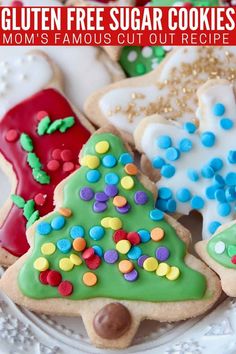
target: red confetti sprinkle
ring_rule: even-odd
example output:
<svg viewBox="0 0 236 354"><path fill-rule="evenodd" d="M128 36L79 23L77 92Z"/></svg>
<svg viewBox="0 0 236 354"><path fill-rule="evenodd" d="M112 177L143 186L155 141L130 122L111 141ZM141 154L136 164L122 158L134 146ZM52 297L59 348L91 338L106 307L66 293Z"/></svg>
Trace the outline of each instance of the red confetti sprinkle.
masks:
<svg viewBox="0 0 236 354"><path fill-rule="evenodd" d="M12 0L11 6L14 7L23 7L23 2L19 0L14 0L13 2Z"/></svg>
<svg viewBox="0 0 236 354"><path fill-rule="evenodd" d="M129 240L132 245L136 245L140 244L141 240L139 234L136 232L131 232L130 233L129 232L127 236L127 240Z"/></svg>
<svg viewBox="0 0 236 354"><path fill-rule="evenodd" d="M48 272L47 277L47 281L49 285L54 286L54 287L59 285L60 284L62 280L62 276L61 275L58 271L52 270Z"/></svg>
<svg viewBox="0 0 236 354"><path fill-rule="evenodd" d="M38 193L39 194L35 195L34 200L36 204L36 205L41 206L43 206L45 203L47 196L46 194Z"/></svg>
<svg viewBox="0 0 236 354"><path fill-rule="evenodd" d="M62 151L61 154L61 158L64 162L68 162L72 160L73 158L73 154L71 150L67 149L66 149Z"/></svg>
<svg viewBox="0 0 236 354"><path fill-rule="evenodd" d="M48 116L48 113L45 111L39 111L37 114L37 120L40 121L44 118Z"/></svg>
<svg viewBox="0 0 236 354"><path fill-rule="evenodd" d="M101 258L97 255L95 255L91 257L90 258L85 260L85 262L87 266L89 269L93 270L97 269L100 266L101 262Z"/></svg>
<svg viewBox="0 0 236 354"><path fill-rule="evenodd" d="M19 136L19 133L14 129L9 129L11 130L7 130L9 131L7 132L5 137L6 141L11 142L16 142L14 141L18 140Z"/></svg>
<svg viewBox="0 0 236 354"><path fill-rule="evenodd" d="M87 248L82 254L83 259L87 260L88 259L92 257L93 255L94 257L95 252L93 248Z"/></svg>
<svg viewBox="0 0 236 354"><path fill-rule="evenodd" d="M232 255L231 262L234 264L236 264L236 255L234 255L233 257Z"/></svg>
<svg viewBox="0 0 236 354"><path fill-rule="evenodd" d="M75 168L75 164L71 162L65 162L63 165L63 171L66 172L70 172L74 170Z"/></svg>
<svg viewBox="0 0 236 354"><path fill-rule="evenodd" d="M52 160L48 162L47 167L49 171L57 171L59 169L60 165L60 163L56 160Z"/></svg>
<svg viewBox="0 0 236 354"><path fill-rule="evenodd" d="M117 243L121 240L123 240L127 239L127 232L125 230L119 229L121 230L117 230L113 235L113 239L115 243Z"/></svg>
<svg viewBox="0 0 236 354"><path fill-rule="evenodd" d="M40 272L39 277L40 282L45 285L48 285L48 281L47 278L49 272L50 272L49 268L48 270L46 270L42 272Z"/></svg>
<svg viewBox="0 0 236 354"><path fill-rule="evenodd" d="M62 281L58 287L58 292L63 296L67 296L71 295L71 294L73 291L73 286L71 282L67 281Z"/></svg>
<svg viewBox="0 0 236 354"><path fill-rule="evenodd" d="M57 148L58 149L54 149L52 152L52 158L56 160L60 160L61 158L61 149Z"/></svg>

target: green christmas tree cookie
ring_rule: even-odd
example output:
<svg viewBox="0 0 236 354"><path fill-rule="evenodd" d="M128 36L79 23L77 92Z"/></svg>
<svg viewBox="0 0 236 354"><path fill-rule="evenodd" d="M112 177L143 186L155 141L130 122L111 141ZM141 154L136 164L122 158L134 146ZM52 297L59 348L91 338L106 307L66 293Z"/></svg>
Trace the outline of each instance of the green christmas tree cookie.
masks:
<svg viewBox="0 0 236 354"><path fill-rule="evenodd" d="M28 253L7 270L0 282L0 286L15 302L35 311L64 315L81 315L92 341L99 346L117 348L125 347L129 345L142 319L147 318L163 321L177 321L198 315L209 309L221 294L218 278L199 260L187 253L186 243L189 244L189 234L182 226L156 209L152 183L139 172L128 147L113 128L108 127L98 130L83 148L80 158L81 168L61 183L55 190L55 211L35 223L28 231L28 239L31 247Z"/></svg>
<svg viewBox="0 0 236 354"><path fill-rule="evenodd" d="M219 228L213 237L209 240L198 242L196 245L196 250L199 255L220 277L223 291L229 296L236 297L236 222L234 221Z"/></svg>

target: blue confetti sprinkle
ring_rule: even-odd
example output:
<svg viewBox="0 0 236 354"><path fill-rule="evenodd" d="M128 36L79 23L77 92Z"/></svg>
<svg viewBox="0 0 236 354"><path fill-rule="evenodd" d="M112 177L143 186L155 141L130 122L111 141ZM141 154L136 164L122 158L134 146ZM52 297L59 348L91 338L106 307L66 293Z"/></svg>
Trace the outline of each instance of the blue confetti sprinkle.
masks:
<svg viewBox="0 0 236 354"><path fill-rule="evenodd" d="M226 202L226 198L225 193L223 189L218 189L215 193L215 198L218 202L222 203Z"/></svg>
<svg viewBox="0 0 236 354"><path fill-rule="evenodd" d="M94 226L89 230L89 234L92 239L96 241L97 241L103 238L103 237L105 233L104 228L100 226Z"/></svg>
<svg viewBox="0 0 236 354"><path fill-rule="evenodd" d="M215 158L211 159L209 163L210 167L212 167L214 170L216 172L222 169L223 165L223 163L222 159L218 158Z"/></svg>
<svg viewBox="0 0 236 354"><path fill-rule="evenodd" d="M166 178L170 178L174 176L175 172L175 167L171 165L167 164L165 165L161 168L161 175Z"/></svg>
<svg viewBox="0 0 236 354"><path fill-rule="evenodd" d="M190 193L189 189L185 188L182 188L177 191L176 196L177 200L184 203L189 201L191 198L191 191Z"/></svg>
<svg viewBox="0 0 236 354"><path fill-rule="evenodd" d="M213 185L208 187L207 187L205 191L205 194L207 198L211 200L215 199L215 194L218 189L218 186L217 185Z"/></svg>
<svg viewBox="0 0 236 354"><path fill-rule="evenodd" d="M130 250L127 255L129 259L136 260L142 255L142 251L140 247L136 246L133 246Z"/></svg>
<svg viewBox="0 0 236 354"><path fill-rule="evenodd" d="M217 208L218 214L223 217L225 217L229 215L231 211L231 206L227 203L222 203L218 205Z"/></svg>
<svg viewBox="0 0 236 354"><path fill-rule="evenodd" d="M111 168L115 166L117 164L117 160L116 160L115 156L114 156L110 154L107 154L109 155L105 155L102 159L102 162L103 166L108 167L106 168Z"/></svg>
<svg viewBox="0 0 236 354"><path fill-rule="evenodd" d="M217 103L214 105L212 110L214 115L218 117L222 116L225 112L225 106L221 103Z"/></svg>
<svg viewBox="0 0 236 354"><path fill-rule="evenodd" d="M161 169L161 167L165 165L165 160L163 158L159 157L155 157L152 161L152 166L157 169Z"/></svg>
<svg viewBox="0 0 236 354"><path fill-rule="evenodd" d="M209 179L213 178L213 177L215 173L214 169L211 167L207 165L208 166L204 166L201 171L202 176L205 178Z"/></svg>
<svg viewBox="0 0 236 354"><path fill-rule="evenodd" d="M220 121L220 127L225 130L229 130L232 129L233 125L234 127L234 123L231 119L227 118L222 118Z"/></svg>
<svg viewBox="0 0 236 354"><path fill-rule="evenodd" d="M205 132L201 134L201 141L202 145L208 148L214 146L215 142L215 137L214 133L210 132Z"/></svg>
<svg viewBox="0 0 236 354"><path fill-rule="evenodd" d="M203 208L205 203L202 197L198 196L194 196L191 201L191 205L192 209L194 209L198 210Z"/></svg>
<svg viewBox="0 0 236 354"><path fill-rule="evenodd" d="M168 199L172 197L172 190L169 188L165 187L161 187L158 191L158 198L164 199Z"/></svg>
<svg viewBox="0 0 236 354"><path fill-rule="evenodd" d="M186 122L184 125L184 129L190 134L194 134L197 128L195 124L191 122Z"/></svg>
<svg viewBox="0 0 236 354"><path fill-rule="evenodd" d="M167 200L159 199L158 198L155 206L159 209L165 212L167 211Z"/></svg>
<svg viewBox="0 0 236 354"><path fill-rule="evenodd" d="M65 238L63 239L61 239L57 241L57 248L63 253L67 253L71 250L72 246L72 245L71 241Z"/></svg>
<svg viewBox="0 0 236 354"><path fill-rule="evenodd" d="M142 229L137 231L139 232L138 233L141 239L142 244L143 243L147 243L146 242L150 241L151 238L150 233L148 230Z"/></svg>
<svg viewBox="0 0 236 354"><path fill-rule="evenodd" d="M165 135L161 136L157 139L157 146L162 149L166 149L170 147L172 145L172 141L170 137L171 136Z"/></svg>
<svg viewBox="0 0 236 354"><path fill-rule="evenodd" d="M91 247L94 249L96 255L98 255L100 257L104 256L103 255L103 251L102 247L98 246L99 245L95 245Z"/></svg>
<svg viewBox="0 0 236 354"><path fill-rule="evenodd" d="M234 187L228 187L225 192L226 200L229 202L231 202L236 200L236 192Z"/></svg>
<svg viewBox="0 0 236 354"><path fill-rule="evenodd" d="M73 226L70 230L70 236L74 239L78 238L79 237L84 237L85 233L85 231L83 227L79 225L75 225L77 226Z"/></svg>
<svg viewBox="0 0 236 354"><path fill-rule="evenodd" d="M236 163L236 151L234 150L232 150L228 152L228 159L229 163L234 164Z"/></svg>
<svg viewBox="0 0 236 354"><path fill-rule="evenodd" d="M134 160L131 154L127 153L122 153L124 154L121 154L119 158L119 162L123 165L125 165L129 163L133 163L134 161Z"/></svg>
<svg viewBox="0 0 236 354"><path fill-rule="evenodd" d="M192 141L190 139L184 138L180 141L179 146L179 150L184 153L185 152L189 152L192 148Z"/></svg>
<svg viewBox="0 0 236 354"><path fill-rule="evenodd" d="M101 173L97 170L89 170L86 175L86 180L87 178L88 182L92 183L96 183L100 178L101 177Z"/></svg>
<svg viewBox="0 0 236 354"><path fill-rule="evenodd" d="M47 235L51 233L52 229L51 230L51 225L47 222L43 222L45 221L41 222L37 225L37 232L41 235Z"/></svg>
<svg viewBox="0 0 236 354"><path fill-rule="evenodd" d="M217 221L214 221L210 223L208 227L208 231L212 234L214 234L221 225L221 223Z"/></svg>
<svg viewBox="0 0 236 354"><path fill-rule="evenodd" d="M232 186L236 185L236 173L232 172L230 172L226 175L225 180L225 181L228 186Z"/></svg>
<svg viewBox="0 0 236 354"><path fill-rule="evenodd" d="M161 210L157 209L152 209L154 210L151 210L149 214L150 218L154 221L159 221L163 220L164 216L163 212Z"/></svg>
<svg viewBox="0 0 236 354"><path fill-rule="evenodd" d="M223 187L225 185L225 181L223 177L220 175L218 174L214 176L213 179L214 184L219 187Z"/></svg>
<svg viewBox="0 0 236 354"><path fill-rule="evenodd" d="M113 184L113 185L118 183L119 182L119 178L117 174L113 173L109 173L105 175L105 183L108 184Z"/></svg>
<svg viewBox="0 0 236 354"><path fill-rule="evenodd" d="M180 155L180 154L179 150L173 147L169 147L166 151L166 159L168 159L170 161L175 161L179 159Z"/></svg>
<svg viewBox="0 0 236 354"><path fill-rule="evenodd" d="M167 211L171 213L175 212L176 210L176 201L173 199L169 199L167 202Z"/></svg>
<svg viewBox="0 0 236 354"><path fill-rule="evenodd" d="M199 176L197 171L193 169L191 169L191 168L187 170L187 175L190 180L194 182L197 182L199 180Z"/></svg>
<svg viewBox="0 0 236 354"><path fill-rule="evenodd" d="M62 216L58 216L52 219L54 220L51 221L51 225L52 229L57 230L59 230L63 228L65 224L66 221L64 217Z"/></svg>

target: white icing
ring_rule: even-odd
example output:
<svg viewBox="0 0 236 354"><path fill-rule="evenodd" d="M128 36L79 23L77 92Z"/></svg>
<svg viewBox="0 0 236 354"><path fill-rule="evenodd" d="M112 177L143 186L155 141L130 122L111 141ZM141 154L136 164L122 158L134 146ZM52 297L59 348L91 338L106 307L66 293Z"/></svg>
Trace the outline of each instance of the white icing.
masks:
<svg viewBox="0 0 236 354"><path fill-rule="evenodd" d="M147 84L147 80L145 76L130 79L133 85L129 87L129 81L127 80L121 82L119 88L112 89L102 96L98 104L101 111L105 118L113 124L126 132L131 133L138 124L145 116L143 112L149 103L156 101L160 97L165 99L170 92L168 87L158 88L157 83L163 83L167 80L171 87L172 75L172 70L174 69L178 70L178 65L183 63L190 64L199 58L199 49L202 57L202 51L206 51L206 55L208 55L207 48L201 47L200 49L196 47L179 47L166 58L165 63L160 74L158 69L157 70L148 75L150 84ZM137 91L147 96L138 105L138 109L142 108L142 111L134 117L134 120L131 124L128 119L127 106L128 102L127 97L131 97L134 92ZM216 58L222 62L222 67L228 64L227 63L225 56L226 49L222 47L214 47L212 49ZM188 121L195 118L193 113L191 116L186 108L186 111L182 110L181 115L181 121ZM193 112L198 108L195 101L195 93L194 91L190 98L188 96L188 106L193 107ZM175 109L179 110L176 101L176 96L171 94L168 98L169 98L168 104ZM204 72L198 72L197 76L197 80L204 82L208 80L208 74ZM177 88L178 90L177 96L181 99L183 98L181 83L181 81L177 87L175 82L172 88ZM235 59L236 56L236 46L227 47L227 51L232 54ZM121 108L118 113L115 108L118 106ZM236 62L235 60L231 66L236 67ZM192 89L188 85L187 89ZM145 80L144 84L141 83Z"/></svg>
<svg viewBox="0 0 236 354"><path fill-rule="evenodd" d="M221 254L224 253L226 247L224 242L223 241L219 241L215 244L215 248L214 249L217 254Z"/></svg>
<svg viewBox="0 0 236 354"><path fill-rule="evenodd" d="M116 68L113 64L108 67L108 64L112 63L107 54L97 47L85 46L72 47L66 46L61 47L53 46L41 46L37 47L27 46L21 46L11 47L6 46L0 49L0 61L8 60L11 57L15 57L20 56L34 49L44 51L60 68L65 79L65 94L72 102L76 106L83 110L84 101L90 94L114 81L113 75L122 78L122 72ZM42 6L42 0L23 0L23 3L28 6ZM60 2L56 0L43 0L43 6L61 6ZM6 6L12 1L9 0L3 0L2 4ZM103 59L100 60L101 53L103 53Z"/></svg>
<svg viewBox="0 0 236 354"><path fill-rule="evenodd" d="M51 80L53 75L51 67L45 58L39 55L33 55L29 54L16 58L12 58L8 60L0 62L0 119L11 108L23 100L40 90L44 88Z"/></svg>
<svg viewBox="0 0 236 354"><path fill-rule="evenodd" d="M231 85L221 83L216 86L209 87L201 93L200 98L201 113L202 121L198 132L192 135L187 133L183 128L168 124L153 123L148 125L145 130L142 137L141 142L142 149L147 156L152 161L157 156L164 158L166 162L176 166L176 174L171 178L162 177L158 184L158 188L167 187L173 191L174 199L176 196L176 192L181 188L188 188L194 196L198 195L204 199L206 205L200 211L203 217L203 237L207 239L210 235L208 228L209 224L213 221L217 221L223 224L235 219L234 205L232 203L232 212L229 216L223 217L218 214L217 209L217 201L208 199L205 195L206 188L213 184L213 179L206 179L201 176L201 170L203 166L207 165L212 158L217 157L222 159L224 163L223 168L218 173L224 177L230 172L236 172L236 164L229 164L227 158L229 150L236 150L236 144L235 140L236 134L236 105L234 93ZM163 135L169 135L172 140L172 146L178 147L179 141L183 138L187 138L191 140L193 145L191 152L183 153L177 161L169 162L165 156L166 150L160 149L157 144L157 138ZM225 131L219 125L220 118L213 115L212 108L218 102L223 103L226 109L224 116L233 120L234 126L231 130ZM216 139L215 147L209 148L204 147L200 142L199 135L206 129L215 133ZM177 200L177 212L187 215L192 209L190 203L182 203ZM187 170L191 168L195 169L201 177L197 182L192 182L187 175Z"/></svg>

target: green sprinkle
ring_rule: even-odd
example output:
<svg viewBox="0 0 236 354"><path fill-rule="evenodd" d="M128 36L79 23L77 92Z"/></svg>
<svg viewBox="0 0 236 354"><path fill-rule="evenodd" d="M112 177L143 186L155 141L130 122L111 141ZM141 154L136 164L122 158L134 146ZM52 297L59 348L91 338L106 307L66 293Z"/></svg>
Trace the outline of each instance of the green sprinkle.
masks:
<svg viewBox="0 0 236 354"><path fill-rule="evenodd" d="M27 134L23 133L22 133L20 137L20 142L23 149L28 152L32 152L33 150L33 144L32 140Z"/></svg>
<svg viewBox="0 0 236 354"><path fill-rule="evenodd" d="M74 117L68 117L64 119L63 118L62 124L59 130L60 130L61 133L64 133L65 132L71 127L75 124L75 120Z"/></svg>
<svg viewBox="0 0 236 354"><path fill-rule="evenodd" d="M51 122L50 118L47 116L41 120L38 125L37 130L38 135L42 136L43 135L46 133Z"/></svg>
<svg viewBox="0 0 236 354"><path fill-rule="evenodd" d="M25 203L24 208L23 214L28 221L34 212L35 210L35 204L34 200L30 199L32 200L29 200Z"/></svg>
<svg viewBox="0 0 236 354"><path fill-rule="evenodd" d="M11 197L11 199L15 205L19 208L24 208L25 204L25 200L21 197L15 194L12 194Z"/></svg>
<svg viewBox="0 0 236 354"><path fill-rule="evenodd" d="M59 120L54 121L49 127L47 130L47 134L50 134L54 132L60 128L62 124L62 120L61 119L57 119Z"/></svg>
<svg viewBox="0 0 236 354"><path fill-rule="evenodd" d="M44 171L40 169L34 168L32 171L34 179L41 184L49 184L50 182L50 176Z"/></svg>
<svg viewBox="0 0 236 354"><path fill-rule="evenodd" d="M28 152L27 161L28 163L31 168L33 168L40 169L42 165L41 164L39 159L35 153L31 152L29 154Z"/></svg>
<svg viewBox="0 0 236 354"><path fill-rule="evenodd" d="M26 225L27 230L32 224L39 219L39 213L37 210L35 211L34 212L29 219Z"/></svg>

